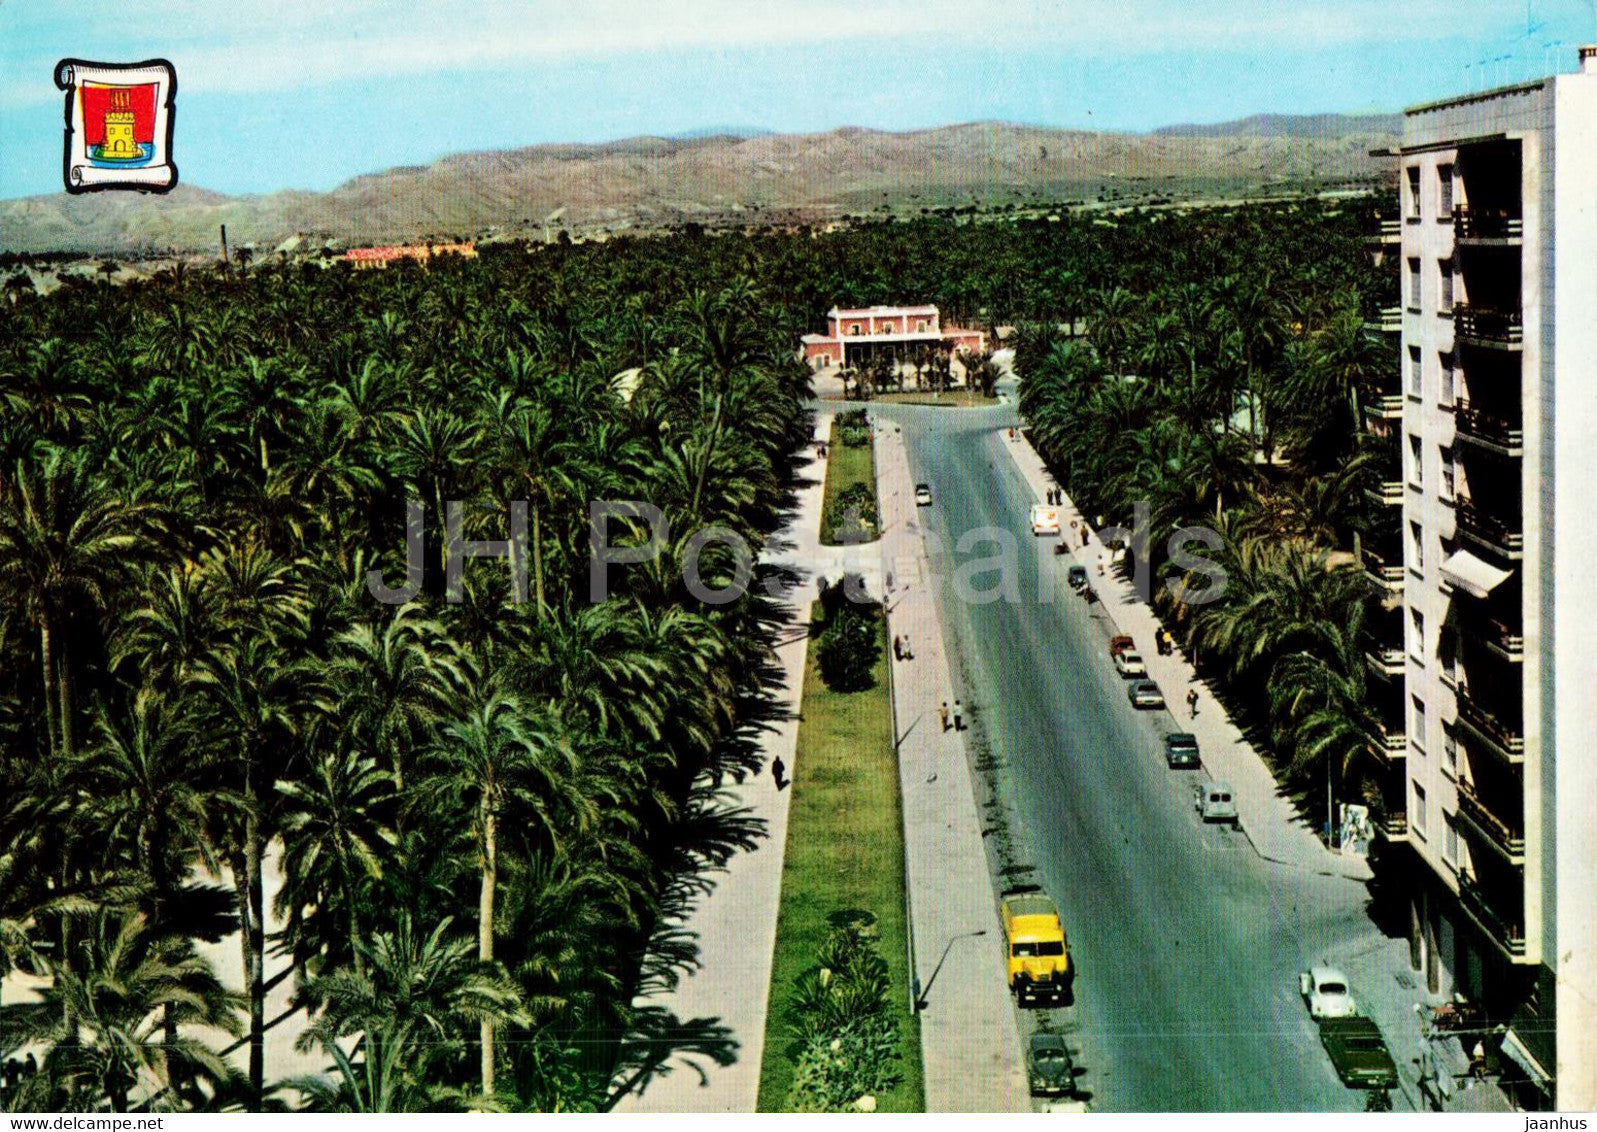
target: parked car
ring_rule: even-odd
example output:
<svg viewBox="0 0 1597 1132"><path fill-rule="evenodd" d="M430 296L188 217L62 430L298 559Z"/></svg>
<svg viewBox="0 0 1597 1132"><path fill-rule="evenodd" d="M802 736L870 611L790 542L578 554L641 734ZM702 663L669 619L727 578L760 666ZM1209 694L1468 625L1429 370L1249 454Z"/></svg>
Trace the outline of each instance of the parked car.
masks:
<svg viewBox="0 0 1597 1132"><path fill-rule="evenodd" d="M932 505L933 499L931 490L928 483L920 483L915 486L915 501L918 506L928 506Z"/></svg>
<svg viewBox="0 0 1597 1132"><path fill-rule="evenodd" d="M1198 768L1201 764L1199 745L1196 736L1190 733L1167 733L1164 738L1165 755L1168 768Z"/></svg>
<svg viewBox="0 0 1597 1132"><path fill-rule="evenodd" d="M1369 1018L1357 1015L1329 1017L1318 1021L1321 1040L1342 1083L1347 1087L1374 1090L1388 1090L1397 1087L1398 1075L1394 1061L1376 1024Z"/></svg>
<svg viewBox="0 0 1597 1132"><path fill-rule="evenodd" d="M1139 653L1134 649L1126 649L1114 654L1114 663L1119 674L1123 677L1137 677L1146 676L1147 670L1144 662Z"/></svg>
<svg viewBox="0 0 1597 1132"><path fill-rule="evenodd" d="M1128 635L1118 635L1111 637L1109 644L1110 655L1113 657L1126 650L1135 648L1134 639Z"/></svg>
<svg viewBox="0 0 1597 1132"><path fill-rule="evenodd" d="M1073 1059L1062 1037L1055 1033L1037 1032L1029 1039L1027 1060L1031 1094L1035 1096L1071 1096L1075 1092Z"/></svg>
<svg viewBox="0 0 1597 1132"><path fill-rule="evenodd" d="M1355 1003L1350 993L1346 976L1337 969L1322 965L1313 967L1299 974L1300 992L1313 1019L1348 1017L1358 1013Z"/></svg>
<svg viewBox="0 0 1597 1132"><path fill-rule="evenodd" d="M1073 590L1080 592L1088 585L1088 574L1084 565L1074 564L1069 567L1067 574L1068 583Z"/></svg>
<svg viewBox="0 0 1597 1132"><path fill-rule="evenodd" d="M1034 536L1058 536L1060 532L1059 511L1057 507L1041 504L1035 504L1031 507L1030 516L1031 528Z"/></svg>
<svg viewBox="0 0 1597 1132"><path fill-rule="evenodd" d="M1133 707L1141 709L1156 709L1165 707L1165 701L1158 687L1153 681L1144 679L1135 679L1128 686L1128 697Z"/></svg>
<svg viewBox="0 0 1597 1132"><path fill-rule="evenodd" d="M1239 818L1231 788L1225 782L1207 781L1196 784L1194 788L1194 807L1202 821L1229 824L1233 826L1239 825Z"/></svg>

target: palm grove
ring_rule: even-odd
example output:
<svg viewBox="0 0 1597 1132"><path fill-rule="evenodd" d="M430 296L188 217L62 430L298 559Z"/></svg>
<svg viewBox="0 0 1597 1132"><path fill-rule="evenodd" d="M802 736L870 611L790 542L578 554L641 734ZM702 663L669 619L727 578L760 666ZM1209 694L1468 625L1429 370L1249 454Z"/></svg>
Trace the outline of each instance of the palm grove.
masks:
<svg viewBox="0 0 1597 1132"><path fill-rule="evenodd" d="M1357 406L1376 369L1357 312L1376 290L1352 214L1302 204L1227 211L957 225L940 217L842 230L680 236L485 254L479 261L367 273L263 263L242 274L178 268L127 287L71 279L47 296L8 286L0 321L0 971L29 975L40 1001L0 1003L0 1054L43 1052L5 1102L28 1109L303 1107L342 1110L596 1108L631 1054L618 1037L672 1021L641 1016L627 1004L691 955L643 951L657 920L690 893L695 869L757 836L717 802L717 782L755 768L778 608L763 584L731 604L708 606L688 594L680 566L695 531L721 525L761 547L779 525L793 485L793 454L809 436L808 380L792 346L830 304L936 301L950 320L1018 323L1025 411L1077 497L1114 514L1135 497L1153 500L1156 527L1201 518L1225 530L1232 589L1186 622L1208 657L1254 697L1251 706L1293 769L1326 750L1351 763L1365 707L1357 637L1363 591L1326 553L1359 537ZM646 499L663 510L672 534L659 558L615 573L608 601L588 600L588 504L595 499ZM529 600L516 603L502 562L468 566L458 601L447 600L443 513L454 500L469 539L507 538L513 500L527 503ZM326 1071L286 1082L266 1077L267 959L287 957L304 1052ZM407 501L425 505L425 577L414 601L387 606L367 592L369 569L402 584ZM230 993L197 945L236 936L244 992ZM713 542L699 568L711 584L735 573ZM284 880L269 911L266 874L275 860ZM1086 340L1059 330L1082 318Z"/></svg>

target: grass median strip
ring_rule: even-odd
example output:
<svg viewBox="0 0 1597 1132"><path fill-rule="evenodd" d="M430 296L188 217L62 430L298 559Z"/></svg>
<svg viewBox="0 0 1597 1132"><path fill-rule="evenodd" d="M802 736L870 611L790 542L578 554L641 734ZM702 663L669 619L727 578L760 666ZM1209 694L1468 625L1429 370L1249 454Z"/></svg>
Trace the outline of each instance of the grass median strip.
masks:
<svg viewBox="0 0 1597 1132"><path fill-rule="evenodd" d="M826 545L875 541L880 535L879 509L875 492L875 474L873 450L862 409L839 414L833 421L829 439L821 522L821 542ZM846 539L843 527L846 514L852 506L864 526ZM856 444L847 443L850 437L864 442Z"/></svg>
<svg viewBox="0 0 1597 1132"><path fill-rule="evenodd" d="M875 948L887 966L889 1017L897 1021L899 1082L874 1100L879 1112L921 1112L924 1103L918 1021L907 1012L909 993L904 854L898 769L893 743L885 621L875 620L878 643L874 687L846 694L830 690L820 675L815 648L811 648L805 674L789 822L758 1105L760 1111L784 1111L788 1107L800 1050L789 1029L802 980L839 924L864 912L875 918ZM819 602L812 610L812 619L823 616Z"/></svg>

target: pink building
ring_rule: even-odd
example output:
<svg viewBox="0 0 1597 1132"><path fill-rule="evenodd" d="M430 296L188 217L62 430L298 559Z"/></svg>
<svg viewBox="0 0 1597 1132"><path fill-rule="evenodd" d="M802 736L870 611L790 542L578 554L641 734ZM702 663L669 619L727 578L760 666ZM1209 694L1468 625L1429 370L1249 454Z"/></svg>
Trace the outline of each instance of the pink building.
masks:
<svg viewBox="0 0 1597 1132"><path fill-rule="evenodd" d="M815 369L856 365L876 353L887 353L897 359L907 359L917 347L928 346L951 352L970 353L985 350L985 336L982 331L942 326L936 305L895 307L885 306L851 309L832 308L828 313L827 334L807 334L802 337L803 358Z"/></svg>

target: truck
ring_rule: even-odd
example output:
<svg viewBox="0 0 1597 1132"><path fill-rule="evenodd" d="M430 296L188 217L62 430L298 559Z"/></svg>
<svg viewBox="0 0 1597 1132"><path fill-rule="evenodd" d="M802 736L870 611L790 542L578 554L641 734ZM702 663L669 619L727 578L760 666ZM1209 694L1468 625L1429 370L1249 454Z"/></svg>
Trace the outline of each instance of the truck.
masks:
<svg viewBox="0 0 1597 1132"><path fill-rule="evenodd" d="M1008 986L1022 1006L1043 1001L1055 1006L1063 1001L1068 992L1073 975L1067 940L1055 901L1035 887L1009 891L1001 900L1002 921L1005 938Z"/></svg>
<svg viewBox="0 0 1597 1132"><path fill-rule="evenodd" d="M1397 1069L1378 1027L1370 1018L1356 1014L1336 1017L1325 1017L1317 1020L1321 1041L1341 1082L1349 1088L1387 1090L1398 1085Z"/></svg>
<svg viewBox="0 0 1597 1132"><path fill-rule="evenodd" d="M1032 533L1036 536L1058 536L1060 532L1059 508L1043 504L1035 504L1031 506L1030 517Z"/></svg>

